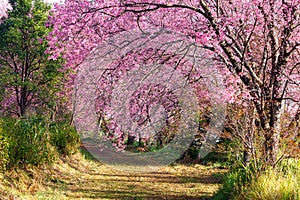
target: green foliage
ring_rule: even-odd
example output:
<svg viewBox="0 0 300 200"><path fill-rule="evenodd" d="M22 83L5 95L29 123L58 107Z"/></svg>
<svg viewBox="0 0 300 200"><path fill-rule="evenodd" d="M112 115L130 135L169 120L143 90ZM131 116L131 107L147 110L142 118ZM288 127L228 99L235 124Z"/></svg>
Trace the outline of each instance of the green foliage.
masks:
<svg viewBox="0 0 300 200"><path fill-rule="evenodd" d="M43 117L31 117L24 119L0 118L0 169L11 169L15 167L23 167L27 165L33 165L38 166L47 163L52 163L58 156L58 152L62 155L70 155L76 152L80 144L79 136L73 127L67 124L62 123L58 124L53 123L49 124Z"/></svg>
<svg viewBox="0 0 300 200"><path fill-rule="evenodd" d="M224 166L226 166L230 171L225 175L222 187L217 193L214 197L214 200L224 200L233 199L241 192L243 187L252 181L257 179L256 178L263 167L263 163L258 163L254 160L252 160L248 163L243 163L243 151L242 153L243 148L242 144L239 140L235 140L221 139L220 143L217 145L216 149L219 154L223 155Z"/></svg>
<svg viewBox="0 0 300 200"><path fill-rule="evenodd" d="M20 120L12 119L3 119L2 130L9 144L8 152L9 158L7 165L10 168L18 166L19 167L29 164L34 165L40 165L44 163L51 163L55 158L55 154L52 147L49 142L49 132L47 131L47 127L45 123L42 119L35 117L27 119L18 119Z"/></svg>
<svg viewBox="0 0 300 200"><path fill-rule="evenodd" d="M46 37L52 28L48 28L44 25L48 19L49 11L51 7L41 0L12 0L11 4L13 8L8 14L8 18L3 21L0 25L0 52L1 56L0 61L0 93L2 96L0 100L9 99L10 105L3 108L7 113L13 112L21 116L26 115L29 107L34 107L37 114L42 110L47 108L51 109L54 105L58 85L64 74L58 71L62 64L62 60L48 60L49 55L45 54L48 44Z"/></svg>
<svg viewBox="0 0 300 200"><path fill-rule="evenodd" d="M57 150L60 154L65 155L71 155L75 153L79 147L80 145L80 140L79 135L74 128L74 127L67 124L61 123L52 123L54 124L50 124L51 140L51 144L56 147Z"/></svg>
<svg viewBox="0 0 300 200"><path fill-rule="evenodd" d="M223 185L222 187L215 196L213 200L225 200L232 199L235 195L240 193L244 185L246 185L256 178L257 174L257 172L256 168L253 163L249 163L248 165L244 165L243 163L239 162L237 162L235 166L232 167L229 173L225 175Z"/></svg>
<svg viewBox="0 0 300 200"><path fill-rule="evenodd" d="M154 146L149 146L149 147L147 151L150 152L154 152L159 150L162 148L158 145Z"/></svg>
<svg viewBox="0 0 300 200"><path fill-rule="evenodd" d="M87 149L83 148L79 148L79 151L83 156L86 160L98 161L97 160Z"/></svg>
<svg viewBox="0 0 300 200"><path fill-rule="evenodd" d="M226 166L227 162L228 159L224 153L216 152L214 151L209 153L202 159L201 160L201 164L206 165L218 163L222 165L222 166Z"/></svg>

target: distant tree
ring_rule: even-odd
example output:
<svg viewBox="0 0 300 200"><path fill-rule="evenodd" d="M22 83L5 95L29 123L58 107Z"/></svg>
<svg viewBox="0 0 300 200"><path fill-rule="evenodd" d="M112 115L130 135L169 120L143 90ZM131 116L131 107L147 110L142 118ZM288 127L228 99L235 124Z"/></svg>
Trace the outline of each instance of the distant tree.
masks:
<svg viewBox="0 0 300 200"><path fill-rule="evenodd" d="M2 89L2 98L1 105L3 112L20 116L24 116L29 108L36 110L38 108L52 106L56 91L56 85L60 80L62 73L58 71L61 65L61 60L48 60L48 55L44 53L47 47L46 35L50 32L51 28L46 28L45 23L48 18L49 11L51 7L41 0L10 0L13 10L8 13L8 17L0 26L0 86Z"/></svg>

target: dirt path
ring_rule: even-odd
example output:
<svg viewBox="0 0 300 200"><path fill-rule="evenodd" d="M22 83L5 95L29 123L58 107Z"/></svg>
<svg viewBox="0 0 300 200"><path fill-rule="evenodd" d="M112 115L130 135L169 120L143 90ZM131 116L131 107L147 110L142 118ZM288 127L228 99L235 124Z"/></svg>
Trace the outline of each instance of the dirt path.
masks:
<svg viewBox="0 0 300 200"><path fill-rule="evenodd" d="M157 172L138 174L131 174L113 170L106 166L96 162L84 160L81 155L77 155L71 159L57 162L53 167L52 175L47 178L42 185L36 185L32 184L26 193L21 195L21 199L45 199L49 200L60 199L127 199L135 200L142 199L180 199L184 200L193 199L208 199L220 188L221 178L220 174L225 170L212 169L199 165L186 166L182 165L178 165L164 168Z"/></svg>

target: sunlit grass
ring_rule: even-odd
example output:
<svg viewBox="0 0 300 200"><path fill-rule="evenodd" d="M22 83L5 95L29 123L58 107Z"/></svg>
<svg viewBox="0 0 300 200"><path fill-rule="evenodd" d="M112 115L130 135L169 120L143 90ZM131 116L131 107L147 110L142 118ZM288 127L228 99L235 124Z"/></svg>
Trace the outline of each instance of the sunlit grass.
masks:
<svg viewBox="0 0 300 200"><path fill-rule="evenodd" d="M291 160L293 161L288 161L282 166L277 169L271 169L267 171L263 174L259 176L256 180L252 182L247 186L244 187L241 194L237 199L262 200L300 200L300 161L295 161Z"/></svg>

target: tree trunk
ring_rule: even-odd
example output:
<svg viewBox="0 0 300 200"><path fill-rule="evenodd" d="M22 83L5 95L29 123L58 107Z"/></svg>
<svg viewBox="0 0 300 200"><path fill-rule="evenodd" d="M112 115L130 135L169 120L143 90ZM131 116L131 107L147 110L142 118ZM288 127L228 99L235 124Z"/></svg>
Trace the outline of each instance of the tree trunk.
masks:
<svg viewBox="0 0 300 200"><path fill-rule="evenodd" d="M265 132L264 134L265 138L264 147L265 159L266 163L270 165L274 165L276 163L278 154L279 147L279 143L281 128L280 121L282 110L282 102L272 102L269 106L268 108L270 119L265 127Z"/></svg>
<svg viewBox="0 0 300 200"><path fill-rule="evenodd" d="M264 148L265 160L267 164L273 165L275 164L277 160L277 156L279 147L279 136L280 132L274 129L272 129L265 137Z"/></svg>
<svg viewBox="0 0 300 200"><path fill-rule="evenodd" d="M247 150L246 149L243 153L243 162L244 164L248 164L251 160L251 153Z"/></svg>
<svg viewBox="0 0 300 200"><path fill-rule="evenodd" d="M128 135L127 145L132 145L134 142L136 137L132 135Z"/></svg>
<svg viewBox="0 0 300 200"><path fill-rule="evenodd" d="M27 91L27 87L25 86L26 87L21 87L20 90L20 95L19 99L20 97L19 103L20 101L19 105L20 109L20 117L24 117L26 115L27 103L27 93L28 95Z"/></svg>

